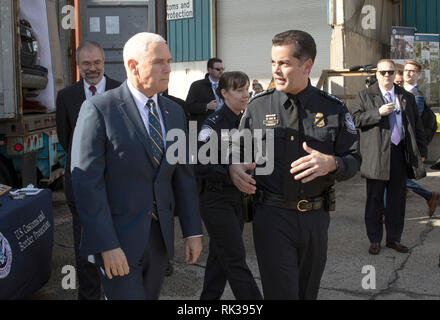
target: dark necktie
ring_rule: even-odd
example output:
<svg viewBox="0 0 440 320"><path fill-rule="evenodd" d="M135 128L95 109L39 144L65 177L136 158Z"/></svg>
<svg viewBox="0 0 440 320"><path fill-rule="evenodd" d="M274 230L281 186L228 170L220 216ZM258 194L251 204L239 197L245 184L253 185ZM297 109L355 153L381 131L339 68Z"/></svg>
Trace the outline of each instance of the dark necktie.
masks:
<svg viewBox="0 0 440 320"><path fill-rule="evenodd" d="M162 129L157 110L154 100L150 99L146 102L146 107L149 111L148 119L149 131L150 138L152 142L152 147L153 157L155 161L155 165L157 168L160 164L163 156L163 151L164 147L163 142Z"/></svg>
<svg viewBox="0 0 440 320"><path fill-rule="evenodd" d="M301 137L299 135L299 110L300 103L297 98L290 98L289 100L290 106L286 110L286 118L285 141L286 142L285 149L285 161L283 173L284 173L284 179L283 183L284 189L284 197L288 200L298 200L300 194L301 182L294 180L294 175L290 174L291 164L300 157L300 150L303 148L300 144Z"/></svg>
<svg viewBox="0 0 440 320"><path fill-rule="evenodd" d="M394 111L389 114L389 118L391 134L391 141L393 144L398 145L401 140L401 136L400 135L395 112ZM392 102L391 95L389 92L386 92L385 97L386 103L390 103Z"/></svg>
<svg viewBox="0 0 440 320"><path fill-rule="evenodd" d="M93 96L95 95L97 91L96 87L92 85L92 86L89 87L89 89L92 93L92 97Z"/></svg>

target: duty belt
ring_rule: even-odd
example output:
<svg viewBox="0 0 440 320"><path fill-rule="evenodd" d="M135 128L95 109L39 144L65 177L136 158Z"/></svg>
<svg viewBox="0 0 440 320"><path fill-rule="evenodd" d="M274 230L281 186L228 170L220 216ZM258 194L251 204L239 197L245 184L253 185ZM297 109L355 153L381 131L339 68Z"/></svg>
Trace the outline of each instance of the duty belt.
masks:
<svg viewBox="0 0 440 320"><path fill-rule="evenodd" d="M326 201L326 197L324 196L311 199L304 199L297 201L293 201L287 200L283 197L277 194L272 193L267 191L257 190L254 197L255 201L261 203L273 206L279 207L296 210L300 212L306 212L320 209L325 206Z"/></svg>

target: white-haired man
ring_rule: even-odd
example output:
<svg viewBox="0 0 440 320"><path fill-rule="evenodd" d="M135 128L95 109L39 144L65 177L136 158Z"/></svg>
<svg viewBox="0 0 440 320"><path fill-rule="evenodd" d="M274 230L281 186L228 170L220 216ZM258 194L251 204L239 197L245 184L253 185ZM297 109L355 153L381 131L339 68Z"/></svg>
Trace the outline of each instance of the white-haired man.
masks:
<svg viewBox="0 0 440 320"><path fill-rule="evenodd" d="M93 256L101 269L101 275L105 296L110 299L158 299L168 260L174 254L174 226L173 211L178 211L183 234L186 239L186 263L196 263L201 251L201 226L196 185L192 169L187 163L170 164L165 157L167 147L166 132L175 128L186 132L186 123L184 113L181 107L160 95L168 86L171 56L165 40L157 34L139 33L128 40L124 47L123 56L128 80L118 88L84 102L80 112L73 140L71 169L74 192L83 229L81 252L83 256Z"/></svg>

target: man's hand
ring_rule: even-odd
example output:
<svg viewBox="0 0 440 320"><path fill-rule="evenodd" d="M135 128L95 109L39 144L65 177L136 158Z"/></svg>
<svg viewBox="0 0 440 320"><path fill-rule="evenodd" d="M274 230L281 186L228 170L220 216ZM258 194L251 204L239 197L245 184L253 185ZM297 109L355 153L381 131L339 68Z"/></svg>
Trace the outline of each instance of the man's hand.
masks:
<svg viewBox="0 0 440 320"><path fill-rule="evenodd" d="M256 190L256 185L255 187L256 181L245 171L255 169L256 165L255 162L251 164L231 164L229 167L229 173L232 181L235 186L242 192L249 194L255 194Z"/></svg>
<svg viewBox="0 0 440 320"><path fill-rule="evenodd" d="M105 271L108 278L111 279L115 276L123 276L129 274L129 268L127 260L125 255L121 247L116 249L109 250L101 253L104 263Z"/></svg>
<svg viewBox="0 0 440 320"><path fill-rule="evenodd" d="M294 176L294 180L301 180L302 184L311 181L319 176L323 176L337 169L337 167L335 158L333 156L324 154L311 148L307 146L306 142L303 142L303 148L309 155L300 158L292 163L290 173L293 174L300 172L302 172Z"/></svg>
<svg viewBox="0 0 440 320"><path fill-rule="evenodd" d="M210 101L207 105L207 109L210 110L216 110L217 106L217 101L215 100Z"/></svg>
<svg viewBox="0 0 440 320"><path fill-rule="evenodd" d="M197 260L202 250L202 244L201 237L190 237L192 238L187 238L185 241L185 260L187 264L194 264Z"/></svg>
<svg viewBox="0 0 440 320"><path fill-rule="evenodd" d="M386 116L393 112L395 107L395 103L393 102L391 103L386 104L382 105L379 109L379 112L381 116Z"/></svg>

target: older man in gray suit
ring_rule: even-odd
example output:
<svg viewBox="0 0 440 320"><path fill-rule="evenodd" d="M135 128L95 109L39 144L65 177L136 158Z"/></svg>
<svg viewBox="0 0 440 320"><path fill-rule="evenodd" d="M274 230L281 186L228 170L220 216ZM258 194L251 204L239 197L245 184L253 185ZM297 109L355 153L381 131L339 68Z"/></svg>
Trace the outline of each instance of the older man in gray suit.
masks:
<svg viewBox="0 0 440 320"><path fill-rule="evenodd" d="M158 35L149 33L139 33L128 40L124 47L124 62L128 80L118 88L85 101L80 112L73 139L71 168L75 199L83 228L81 251L82 256L92 256L100 267L103 286L106 297L110 299L158 299L169 257L174 255L174 226L173 211L178 212L183 233L186 243L186 263L195 263L201 252L201 237L202 232L195 181L192 169L188 163L171 164L165 157L167 147L166 134L170 129L179 129L186 132L186 123L184 113L178 105L158 94L167 88L169 79L171 55L164 39Z"/></svg>

